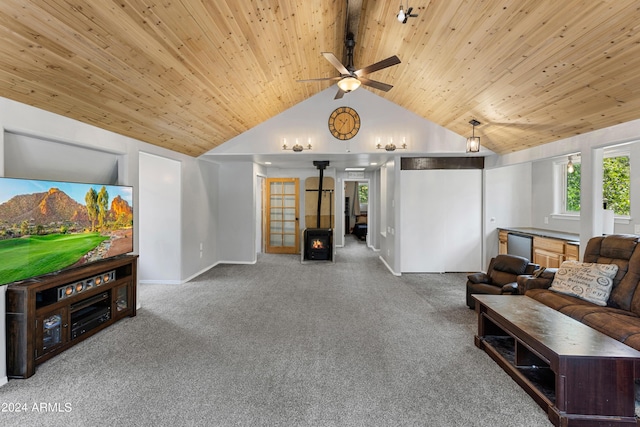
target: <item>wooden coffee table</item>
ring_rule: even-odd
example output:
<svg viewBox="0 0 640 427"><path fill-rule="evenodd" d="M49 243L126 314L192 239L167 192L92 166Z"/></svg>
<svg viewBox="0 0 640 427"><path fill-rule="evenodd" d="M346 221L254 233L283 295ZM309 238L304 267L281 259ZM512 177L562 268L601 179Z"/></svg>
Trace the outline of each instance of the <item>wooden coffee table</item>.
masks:
<svg viewBox="0 0 640 427"><path fill-rule="evenodd" d="M504 295L474 295L478 317L478 331L474 341L476 346L482 349L504 369L547 413L552 423L557 426L636 426L634 379L640 376L640 352L569 317L529 297Z"/></svg>

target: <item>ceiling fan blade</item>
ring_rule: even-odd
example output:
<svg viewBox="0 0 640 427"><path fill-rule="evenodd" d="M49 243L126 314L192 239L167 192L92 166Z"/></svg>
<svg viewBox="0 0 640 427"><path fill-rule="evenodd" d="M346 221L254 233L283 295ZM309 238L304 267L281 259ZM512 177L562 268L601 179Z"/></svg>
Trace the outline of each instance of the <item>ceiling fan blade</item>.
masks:
<svg viewBox="0 0 640 427"><path fill-rule="evenodd" d="M359 81L364 85L377 89L384 91L389 91L393 86L388 84L373 80L363 77L359 77Z"/></svg>
<svg viewBox="0 0 640 427"><path fill-rule="evenodd" d="M337 59L333 53L327 52L322 52L322 54L339 72L343 75L350 75L350 73L344 65Z"/></svg>
<svg viewBox="0 0 640 427"><path fill-rule="evenodd" d="M382 69L398 64L402 61L395 55L385 59L376 63L370 65L354 72L359 77L363 75L369 74Z"/></svg>
<svg viewBox="0 0 640 427"><path fill-rule="evenodd" d="M296 80L296 82L303 82L322 81L333 81L342 79L341 75L340 77L336 77L318 78L308 79Z"/></svg>
<svg viewBox="0 0 640 427"><path fill-rule="evenodd" d="M405 16L405 18L402 23L405 24L407 21L409 17L418 17L418 14L412 14L413 7L409 7Z"/></svg>
<svg viewBox="0 0 640 427"><path fill-rule="evenodd" d="M335 96L334 99L341 99L344 95L346 92L339 88L338 87L338 91Z"/></svg>

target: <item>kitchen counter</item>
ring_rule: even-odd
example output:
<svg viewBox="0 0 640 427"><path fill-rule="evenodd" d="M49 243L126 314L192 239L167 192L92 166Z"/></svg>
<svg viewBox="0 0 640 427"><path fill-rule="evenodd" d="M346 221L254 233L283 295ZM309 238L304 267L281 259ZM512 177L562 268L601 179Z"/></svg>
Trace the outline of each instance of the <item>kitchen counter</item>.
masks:
<svg viewBox="0 0 640 427"><path fill-rule="evenodd" d="M579 249L580 243L578 234L554 231L550 230L526 227L510 227L508 228L499 228L499 253L504 254L508 254L519 255L529 259L543 267L558 268L564 260L579 260Z"/></svg>
<svg viewBox="0 0 640 427"><path fill-rule="evenodd" d="M573 244L578 245L580 238L578 234L571 233L561 232L550 230L536 228L522 227L516 227L506 228L502 227L498 230L503 230L511 233L515 233L533 236L551 238L563 240L567 242L567 244Z"/></svg>

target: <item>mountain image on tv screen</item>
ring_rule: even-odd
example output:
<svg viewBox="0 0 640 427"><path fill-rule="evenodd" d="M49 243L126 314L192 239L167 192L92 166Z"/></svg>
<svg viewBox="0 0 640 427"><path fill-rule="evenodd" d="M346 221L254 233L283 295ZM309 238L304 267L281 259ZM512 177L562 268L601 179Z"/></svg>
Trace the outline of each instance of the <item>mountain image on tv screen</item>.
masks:
<svg viewBox="0 0 640 427"><path fill-rule="evenodd" d="M132 187L126 186L104 185L5 178L0 178L0 284L5 284L128 253L133 251L133 218Z"/></svg>

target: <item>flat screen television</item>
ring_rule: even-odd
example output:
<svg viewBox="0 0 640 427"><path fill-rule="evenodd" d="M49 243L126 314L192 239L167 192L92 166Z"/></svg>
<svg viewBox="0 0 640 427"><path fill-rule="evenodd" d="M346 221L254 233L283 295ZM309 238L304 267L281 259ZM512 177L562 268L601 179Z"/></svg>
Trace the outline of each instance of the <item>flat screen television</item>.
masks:
<svg viewBox="0 0 640 427"><path fill-rule="evenodd" d="M0 284L6 284L133 252L133 188L129 186L93 184L9 178L0 178Z"/></svg>

